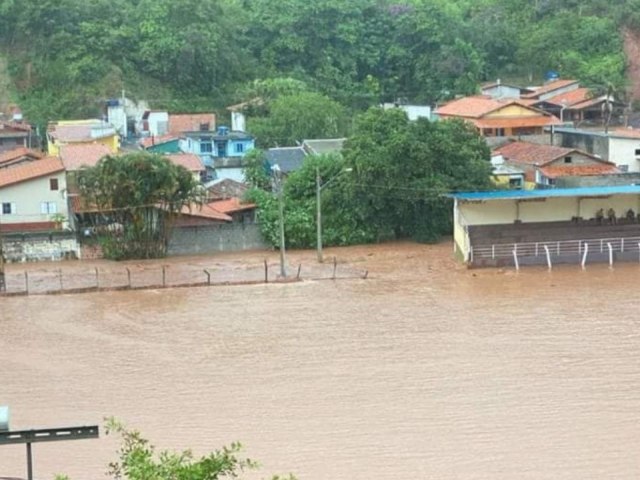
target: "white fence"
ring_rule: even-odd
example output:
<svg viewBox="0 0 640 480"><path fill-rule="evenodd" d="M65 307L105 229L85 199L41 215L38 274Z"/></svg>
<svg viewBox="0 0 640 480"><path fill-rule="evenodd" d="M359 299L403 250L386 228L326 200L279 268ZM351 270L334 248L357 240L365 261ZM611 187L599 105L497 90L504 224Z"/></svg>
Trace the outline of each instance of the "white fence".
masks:
<svg viewBox="0 0 640 480"><path fill-rule="evenodd" d="M582 255L588 248L589 253L608 253L611 244L611 252L640 252L640 237L630 237L604 238L573 240L495 244L483 246L475 246L470 248L470 261L485 259L494 259L520 257L546 257L546 246L549 251L550 255L556 256L565 255Z"/></svg>

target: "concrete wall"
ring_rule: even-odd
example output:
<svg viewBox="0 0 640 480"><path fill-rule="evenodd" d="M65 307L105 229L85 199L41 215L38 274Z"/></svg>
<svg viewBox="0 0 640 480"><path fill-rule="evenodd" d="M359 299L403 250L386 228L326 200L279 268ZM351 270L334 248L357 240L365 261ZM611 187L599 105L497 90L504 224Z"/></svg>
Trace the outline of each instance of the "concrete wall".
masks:
<svg viewBox="0 0 640 480"><path fill-rule="evenodd" d="M640 156L636 154L636 150L640 150L640 138L623 138L609 137L609 159L624 170L626 165L626 171L631 172L640 172Z"/></svg>
<svg viewBox="0 0 640 480"><path fill-rule="evenodd" d="M218 252L236 251L267 248L267 246L262 237L259 224L225 224L201 227L187 227L175 228L169 243L168 254L173 255L183 255Z"/></svg>
<svg viewBox="0 0 640 480"><path fill-rule="evenodd" d="M42 234L10 235L2 237L3 245L4 255L8 262L20 262L43 261L59 260L80 257L80 246L74 234L69 232L60 232L62 233Z"/></svg>
<svg viewBox="0 0 640 480"><path fill-rule="evenodd" d="M580 216L586 219L594 218L597 211L603 208L605 215L609 208L613 208L617 217L622 217L630 208L636 213L640 212L640 195L614 195L609 197L589 198L567 197L530 200L498 200L481 203L458 203L459 215L464 225L488 225L511 224L517 219L524 223L569 221L574 217Z"/></svg>
<svg viewBox="0 0 640 480"><path fill-rule="evenodd" d="M594 132L579 131L579 130L574 131L567 129L560 130L556 128L554 134L554 139L553 144L559 146L569 148L575 148L600 157L600 158L617 162L609 153L609 139L605 135Z"/></svg>
<svg viewBox="0 0 640 480"><path fill-rule="evenodd" d="M604 186L614 186L625 185L640 184L640 172L636 172L632 173L628 173L604 175L584 176L577 176L559 177L556 181L556 188L574 188L581 187Z"/></svg>

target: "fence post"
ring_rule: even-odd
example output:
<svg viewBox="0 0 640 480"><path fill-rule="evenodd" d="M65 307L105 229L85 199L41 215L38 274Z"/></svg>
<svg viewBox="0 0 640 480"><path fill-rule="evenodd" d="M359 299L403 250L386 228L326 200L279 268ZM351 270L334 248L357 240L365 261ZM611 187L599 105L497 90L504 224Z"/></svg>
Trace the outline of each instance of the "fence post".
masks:
<svg viewBox="0 0 640 480"><path fill-rule="evenodd" d="M207 269L204 269L204 272L207 276L207 284L210 286L211 285L210 274Z"/></svg>
<svg viewBox="0 0 640 480"><path fill-rule="evenodd" d="M166 287L166 266L162 266L162 286L165 287Z"/></svg>
<svg viewBox="0 0 640 480"><path fill-rule="evenodd" d="M621 238L621 252L624 252L624 238Z"/></svg>
<svg viewBox="0 0 640 480"><path fill-rule="evenodd" d="M95 271L96 285L96 289L100 288L99 287L99 272L97 267L95 267Z"/></svg>
<svg viewBox="0 0 640 480"><path fill-rule="evenodd" d="M545 253L546 251L546 256L547 260L548 268L550 271L552 268L552 264L549 249L547 245L544 245Z"/></svg>
<svg viewBox="0 0 640 480"><path fill-rule="evenodd" d="M59 269L59 278L60 290L62 293L63 289L63 286L62 271L63 270Z"/></svg>
<svg viewBox="0 0 640 480"><path fill-rule="evenodd" d="M264 267L265 283L268 283L268 263L266 259L264 261Z"/></svg>
<svg viewBox="0 0 640 480"><path fill-rule="evenodd" d="M132 288L131 281L131 273L129 268L127 267L125 267L126 271L127 271L128 283L128 288L130 289Z"/></svg>
<svg viewBox="0 0 640 480"><path fill-rule="evenodd" d="M335 255L333 258L333 275L332 279L336 280L335 279L336 277L337 263L337 258Z"/></svg>
<svg viewBox="0 0 640 480"><path fill-rule="evenodd" d="M301 264L299 264L297 272L297 277L296 277L298 281L300 278L301 268Z"/></svg>
<svg viewBox="0 0 640 480"><path fill-rule="evenodd" d="M585 243L584 253L583 256L581 264L583 270L584 269L585 269L588 252L588 243Z"/></svg>
<svg viewBox="0 0 640 480"><path fill-rule="evenodd" d="M492 259L495 259L495 244L492 244Z"/></svg>
<svg viewBox="0 0 640 480"><path fill-rule="evenodd" d="M364 274L362 278L365 279L369 278L368 277L368 272L369 274L368 270L365 270Z"/></svg>
<svg viewBox="0 0 640 480"><path fill-rule="evenodd" d="M519 271L519 264L517 254L515 247L512 253L513 253L514 262L516 270Z"/></svg>
<svg viewBox="0 0 640 480"><path fill-rule="evenodd" d="M609 252L609 264L611 268L613 265L613 248L611 243L609 242L607 242L607 244Z"/></svg>
<svg viewBox="0 0 640 480"><path fill-rule="evenodd" d="M28 273L27 271L26 271L24 272L25 280L25 285L26 293L28 296L29 292L29 288ZM639 244L639 249L640 247L640 242Z"/></svg>

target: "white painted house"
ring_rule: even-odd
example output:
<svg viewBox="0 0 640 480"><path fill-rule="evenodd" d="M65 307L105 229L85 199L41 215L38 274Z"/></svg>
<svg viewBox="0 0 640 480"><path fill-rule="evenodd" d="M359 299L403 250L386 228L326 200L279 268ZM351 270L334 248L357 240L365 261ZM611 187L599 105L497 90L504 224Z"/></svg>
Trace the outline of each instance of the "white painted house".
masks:
<svg viewBox="0 0 640 480"><path fill-rule="evenodd" d="M66 179L65 170L61 160L56 157L46 157L42 159L30 160L0 168L0 233L21 232L48 231L67 226L68 212L66 193Z"/></svg>

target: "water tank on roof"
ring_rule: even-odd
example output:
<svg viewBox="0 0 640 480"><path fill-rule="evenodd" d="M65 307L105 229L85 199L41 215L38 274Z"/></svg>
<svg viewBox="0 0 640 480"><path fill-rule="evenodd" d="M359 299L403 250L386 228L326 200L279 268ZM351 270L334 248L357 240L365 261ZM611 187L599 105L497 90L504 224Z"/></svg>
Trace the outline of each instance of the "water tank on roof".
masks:
<svg viewBox="0 0 640 480"><path fill-rule="evenodd" d="M7 431L9 430L9 407L7 406L0 406L0 432Z"/></svg>
<svg viewBox="0 0 640 480"><path fill-rule="evenodd" d="M560 73L554 70L550 70L546 72L545 73L544 77L546 82L547 82L559 79L560 77Z"/></svg>

